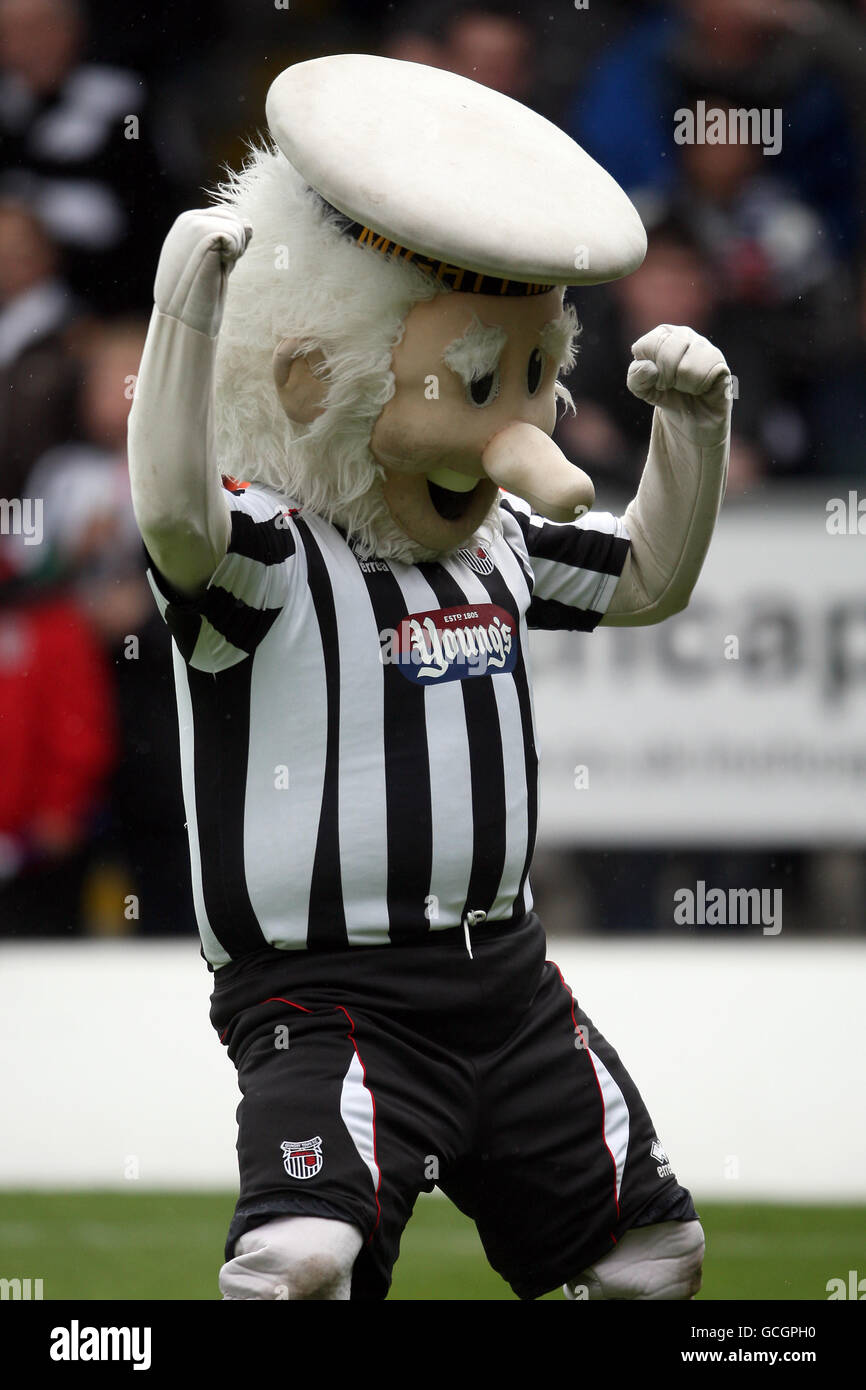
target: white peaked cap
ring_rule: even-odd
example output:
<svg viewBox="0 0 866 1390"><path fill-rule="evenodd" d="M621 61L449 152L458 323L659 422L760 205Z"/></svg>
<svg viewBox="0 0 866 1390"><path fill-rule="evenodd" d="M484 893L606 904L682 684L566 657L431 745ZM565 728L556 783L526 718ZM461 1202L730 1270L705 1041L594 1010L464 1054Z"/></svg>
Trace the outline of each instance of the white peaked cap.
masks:
<svg viewBox="0 0 866 1390"><path fill-rule="evenodd" d="M354 224L362 242L378 237L380 250L413 252L432 261L509 281L545 286L602 283L629 274L641 264L646 253L646 235L637 211L614 179L563 131L520 103L459 75L428 66L370 55L342 54L297 63L279 75L269 89L266 106L268 126L280 149L316 192Z"/></svg>

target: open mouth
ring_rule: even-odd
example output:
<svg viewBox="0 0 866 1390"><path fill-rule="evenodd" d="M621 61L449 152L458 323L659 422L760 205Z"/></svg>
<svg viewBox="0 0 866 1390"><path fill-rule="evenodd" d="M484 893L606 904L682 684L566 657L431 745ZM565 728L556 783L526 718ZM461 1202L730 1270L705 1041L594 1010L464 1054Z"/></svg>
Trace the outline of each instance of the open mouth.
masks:
<svg viewBox="0 0 866 1390"><path fill-rule="evenodd" d="M469 510L478 487L478 481L446 469L440 469L436 480L431 476L426 477L430 498L437 512L443 519L451 521L459 520L466 515ZM458 486L447 486L453 482Z"/></svg>
<svg viewBox="0 0 866 1390"><path fill-rule="evenodd" d="M459 520L468 512L476 491L477 485L468 492L456 492L434 483L428 479L428 488L431 500L438 514L444 519L451 521Z"/></svg>

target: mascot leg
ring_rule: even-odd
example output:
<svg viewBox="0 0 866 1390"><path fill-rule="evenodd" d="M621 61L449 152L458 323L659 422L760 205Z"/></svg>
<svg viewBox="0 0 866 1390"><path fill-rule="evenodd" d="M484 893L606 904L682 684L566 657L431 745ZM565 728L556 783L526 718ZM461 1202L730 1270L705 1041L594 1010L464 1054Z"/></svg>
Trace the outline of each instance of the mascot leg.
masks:
<svg viewBox="0 0 866 1390"><path fill-rule="evenodd" d="M574 1300L686 1300L694 1297L701 1287L701 1270L705 1243L700 1221L670 1221L655 1225L629 1229L614 1248L564 1287L565 1298Z"/></svg>
<svg viewBox="0 0 866 1390"><path fill-rule="evenodd" d="M244 1234L235 1242L235 1257L222 1266L219 1277L219 1285L224 1300L306 1299L313 1300L349 1300L352 1269L362 1243L362 1235L353 1224L331 1219L289 1216L270 1221Z"/></svg>

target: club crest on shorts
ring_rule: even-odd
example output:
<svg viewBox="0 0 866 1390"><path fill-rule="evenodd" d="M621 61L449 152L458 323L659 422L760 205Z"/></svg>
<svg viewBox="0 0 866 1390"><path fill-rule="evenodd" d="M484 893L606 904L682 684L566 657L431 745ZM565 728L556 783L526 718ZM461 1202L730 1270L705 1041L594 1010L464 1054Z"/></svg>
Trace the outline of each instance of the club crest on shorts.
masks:
<svg viewBox="0 0 866 1390"><path fill-rule="evenodd" d="M321 1170L323 1163L321 1136L304 1141L284 1141L281 1145L285 1170L289 1176L303 1180L311 1178Z"/></svg>
<svg viewBox="0 0 866 1390"><path fill-rule="evenodd" d="M458 558L476 573L482 576L487 576L493 573L494 567L493 561L482 544L474 547L465 547L455 552Z"/></svg>

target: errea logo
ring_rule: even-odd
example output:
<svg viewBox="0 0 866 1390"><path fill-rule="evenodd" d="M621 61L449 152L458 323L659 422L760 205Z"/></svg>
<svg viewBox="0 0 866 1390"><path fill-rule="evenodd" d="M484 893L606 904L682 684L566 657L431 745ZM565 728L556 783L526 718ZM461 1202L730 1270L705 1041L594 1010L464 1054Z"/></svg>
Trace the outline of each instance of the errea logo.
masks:
<svg viewBox="0 0 866 1390"><path fill-rule="evenodd" d="M657 1171L659 1178L672 1176L672 1170L667 1153L659 1141L656 1139L652 1142L650 1152L652 1157L658 1165Z"/></svg>

